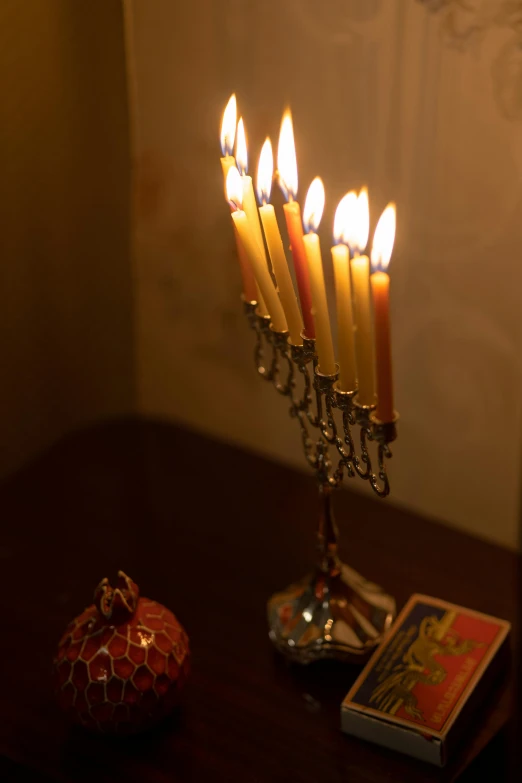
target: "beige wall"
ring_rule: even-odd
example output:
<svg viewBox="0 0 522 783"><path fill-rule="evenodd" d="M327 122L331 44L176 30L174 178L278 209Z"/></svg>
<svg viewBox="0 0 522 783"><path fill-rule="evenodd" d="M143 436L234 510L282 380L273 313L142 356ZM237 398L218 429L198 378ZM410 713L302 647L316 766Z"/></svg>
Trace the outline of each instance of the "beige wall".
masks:
<svg viewBox="0 0 522 783"><path fill-rule="evenodd" d="M392 270L395 373L401 423L392 472L394 501L510 546L516 543L519 484L522 320L520 314L522 223L522 142L516 30L508 17L477 18L477 2L461 17L450 2L436 15L411 0L334 1L294 0L244 4L235 0L183 3L134 1L133 57L137 119L136 159L140 176L137 224L137 336L140 408L150 414L170 417L303 467L295 423L288 420L284 402L256 378L251 359L252 342L238 304L239 282L219 165L218 131L221 111L231 91L236 90L255 159L265 133L276 139L282 108L291 103L297 136L301 192L318 172L325 179L328 201L322 228L324 248L328 246L334 206L348 188L369 184L373 221L389 198L398 201L399 228Z"/></svg>
<svg viewBox="0 0 522 783"><path fill-rule="evenodd" d="M134 408L133 299L130 260L130 154L122 7L119 0L91 0L87 3L64 0L4 0L0 7L0 209L2 213L0 247L0 354L3 360L0 387L0 418L2 437L0 472L9 471L67 430L95 419L124 412Z"/></svg>
<svg viewBox="0 0 522 783"><path fill-rule="evenodd" d="M369 184L373 221L389 198L398 201L399 227L393 265L394 352L400 432L391 473L394 501L505 544L515 545L519 497L522 318L520 314L522 223L522 153L519 34L507 4L473 3L464 12L450 1L435 15L414 0L268 1L251 5L234 1L187 3L102 0L74 4L66 0L5 0L0 9L0 202L2 217L0 278L1 426L0 473L9 471L64 432L88 422L134 410L178 420L304 468L298 435L281 399L255 376L251 340L238 303L239 279L219 166L218 130L221 111L232 89L237 91L254 161L266 132L276 139L282 108L289 103L294 110L302 195L315 173L324 176L328 201L322 228L323 246L327 249L335 202L349 188ZM136 192L135 267L130 240L131 134L140 183ZM128 120L127 70L132 82L132 120ZM128 10L125 52L124 10Z"/></svg>

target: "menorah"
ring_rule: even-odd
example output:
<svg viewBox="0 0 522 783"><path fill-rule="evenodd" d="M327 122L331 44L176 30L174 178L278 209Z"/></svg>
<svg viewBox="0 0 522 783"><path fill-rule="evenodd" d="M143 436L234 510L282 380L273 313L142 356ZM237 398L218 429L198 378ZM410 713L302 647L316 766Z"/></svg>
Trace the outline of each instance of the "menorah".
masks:
<svg viewBox="0 0 522 783"><path fill-rule="evenodd" d="M326 375L320 372L314 340L302 335L302 344L293 345L287 332L274 331L269 316L258 315L256 301L244 301L244 312L256 337L254 356L258 374L290 402L290 415L298 421L306 461L315 472L321 501L317 537L319 557L313 574L272 596L268 603L269 636L277 649L293 660L304 663L326 658L363 662L379 643L395 617L395 599L340 561L338 554L338 532L332 510L332 491L340 486L345 475L368 481L375 493L383 499L390 490L385 461L392 456L389 445L396 437L396 422L382 423L375 416L375 406L358 404L357 391L341 391L338 384L338 374ZM375 443L377 463L376 472L372 465L370 443ZM329 453L335 449L335 459Z"/></svg>

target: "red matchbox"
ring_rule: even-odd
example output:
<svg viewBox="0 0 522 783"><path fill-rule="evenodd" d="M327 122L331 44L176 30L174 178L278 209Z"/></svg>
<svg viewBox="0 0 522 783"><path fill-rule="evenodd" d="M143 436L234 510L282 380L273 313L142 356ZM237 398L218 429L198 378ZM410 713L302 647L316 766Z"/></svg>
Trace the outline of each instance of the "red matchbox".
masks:
<svg viewBox="0 0 522 783"><path fill-rule="evenodd" d="M444 766L466 726L466 717L493 684L500 668L507 665L508 639L511 627L508 622L431 597L415 594L410 598L385 639L366 666L341 705L341 727L344 732L404 753L439 766Z"/></svg>

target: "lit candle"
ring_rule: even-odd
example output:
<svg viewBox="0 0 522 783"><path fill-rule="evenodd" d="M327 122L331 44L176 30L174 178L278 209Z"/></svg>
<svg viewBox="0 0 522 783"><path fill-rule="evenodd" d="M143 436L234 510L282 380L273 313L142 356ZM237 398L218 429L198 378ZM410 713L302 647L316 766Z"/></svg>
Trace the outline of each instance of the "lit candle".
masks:
<svg viewBox="0 0 522 783"><path fill-rule="evenodd" d="M300 205L296 200L298 184L296 154L291 114L288 109L283 116L279 139L277 160L279 183L287 202L283 207L289 237L304 325L304 332L306 337L315 338L315 327L312 312L312 301L311 297L309 273L303 239Z"/></svg>
<svg viewBox="0 0 522 783"><path fill-rule="evenodd" d="M243 194L242 207L252 227L253 235L265 264L268 270L268 265L258 211L253 188L252 178L247 175L248 159L246 140L243 120L241 117L237 126L236 151L236 156L237 166L241 175L241 179L243 187ZM267 315L268 311L261 290L257 311L261 315ZM259 282L256 274L256 280Z"/></svg>
<svg viewBox="0 0 522 783"><path fill-rule="evenodd" d="M355 256L351 262L351 271L354 296L355 343L358 388L358 402L363 405L373 405L375 401L374 374L374 359L373 336L370 285L370 269L368 257L360 254L364 251L368 240L369 228L369 212L367 191L364 187L360 192L358 198L355 219L348 231L348 243Z"/></svg>
<svg viewBox="0 0 522 783"><path fill-rule="evenodd" d="M226 197L226 179L229 169L236 166L236 162L232 153L236 131L237 112L236 97L234 93L230 98L223 115L220 138L223 157L221 157L221 163L224 180L225 199ZM241 274L243 295L246 301L259 301L258 293L252 268L238 235L234 225L234 232Z"/></svg>
<svg viewBox="0 0 522 783"><path fill-rule="evenodd" d="M325 375L335 374L336 369L330 325L323 270L319 238L316 232L320 222L324 208L325 198L324 186L320 178L316 177L311 184L306 198L303 216L303 222L306 234L303 238L310 279L316 339L316 349L318 357L318 370Z"/></svg>
<svg viewBox="0 0 522 783"><path fill-rule="evenodd" d="M243 185L238 170L234 167L229 170L227 177L227 194L229 201L234 208L232 212L232 218L253 269L255 276L263 297L267 304L274 330L282 332L287 330L287 325L283 309L266 263L256 238L252 223L242 208L243 192Z"/></svg>
<svg viewBox="0 0 522 783"><path fill-rule="evenodd" d="M347 233L357 206L357 195L353 190L342 198L337 208L334 221L334 239L336 243L331 249L335 281L338 334L339 374L339 388L343 391L350 391L355 390L357 384L356 373L352 303L349 251L347 244Z"/></svg>
<svg viewBox="0 0 522 783"><path fill-rule="evenodd" d="M237 104L235 94L232 94L224 111L222 120L220 138L222 152L221 163L223 173L225 197L227 199L226 190L226 180L229 169L237 164L232 154L236 132L237 116Z"/></svg>
<svg viewBox="0 0 522 783"><path fill-rule="evenodd" d="M383 422L393 421L394 415L391 352L389 305L389 293L390 279L387 271L393 248L396 224L396 212L394 204L389 204L381 215L374 234L371 256L372 266L371 284L372 288L374 308L376 360L377 392L377 418Z"/></svg>
<svg viewBox="0 0 522 783"><path fill-rule="evenodd" d="M267 138L263 146L259 160L257 178L257 190L258 198L262 205L259 211L270 257L279 291L280 298L287 321L292 343L296 345L302 345L301 333L303 328L303 324L284 249L273 205L269 203L273 174L273 155L270 139Z"/></svg>

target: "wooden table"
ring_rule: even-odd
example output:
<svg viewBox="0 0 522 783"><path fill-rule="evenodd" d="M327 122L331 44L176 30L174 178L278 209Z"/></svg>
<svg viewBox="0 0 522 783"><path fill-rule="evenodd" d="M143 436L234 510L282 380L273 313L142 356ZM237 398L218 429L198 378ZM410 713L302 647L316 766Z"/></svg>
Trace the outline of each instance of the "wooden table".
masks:
<svg viewBox="0 0 522 783"><path fill-rule="evenodd" d="M300 781L304 783L362 783L454 780L509 718L510 700L502 691L482 712L460 759L444 772L343 735L339 729L339 705L358 671L352 667L324 663L301 669L290 666L273 653L266 634L265 603L270 593L305 573L313 562L316 498L313 479L239 450L165 424L123 421L86 431L64 441L13 478L0 490L0 511L3 522L1 616L2 714L1 749L4 755L4 780L88 781L254 783ZM66 728L53 702L49 666L62 628L87 604L100 577L113 576L119 567L131 575L146 594L170 606L187 628L193 648L193 672L181 713L149 737L115 742ZM340 550L345 560L370 578L381 582L395 594L400 607L415 590L431 594L514 621L516 555L381 502L345 491L336 498L337 517L345 540ZM497 782L506 738L502 733L479 765L495 764Z"/></svg>

